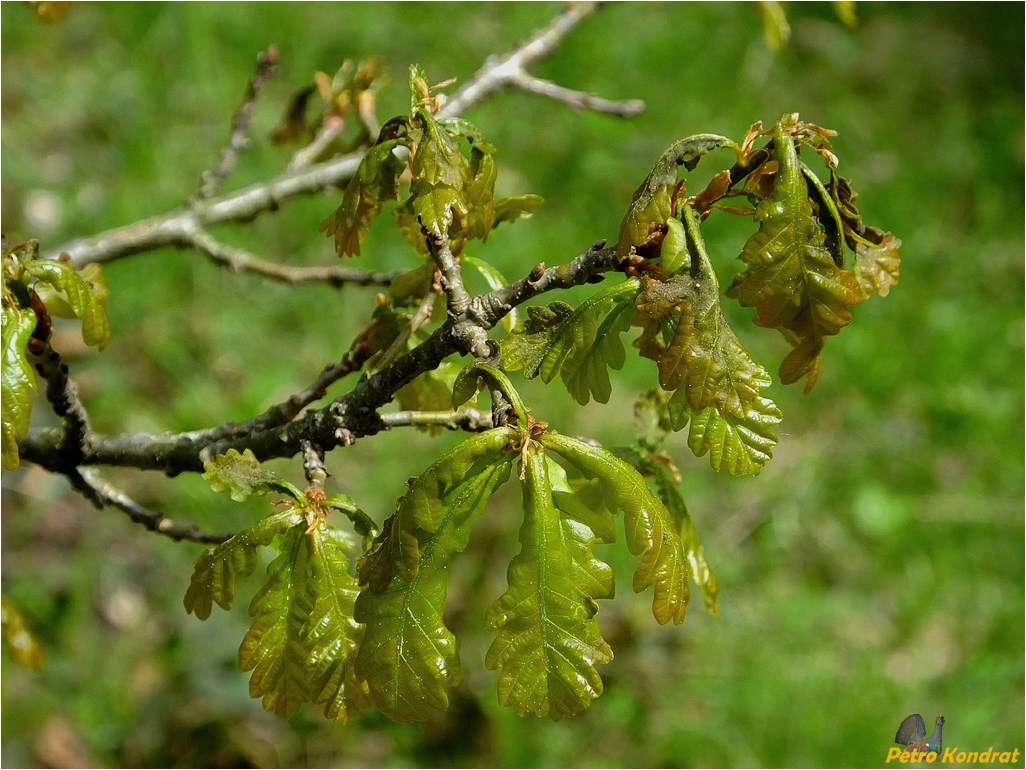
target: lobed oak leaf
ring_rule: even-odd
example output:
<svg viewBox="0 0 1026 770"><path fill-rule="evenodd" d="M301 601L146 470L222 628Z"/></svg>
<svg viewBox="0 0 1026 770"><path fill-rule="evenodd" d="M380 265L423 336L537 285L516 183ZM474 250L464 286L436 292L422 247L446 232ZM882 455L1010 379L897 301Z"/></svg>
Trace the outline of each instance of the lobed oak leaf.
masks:
<svg viewBox="0 0 1026 770"><path fill-rule="evenodd" d="M486 666L499 671L498 692L500 704L514 707L520 715L532 714L557 720L585 709L602 691L602 681L594 665L609 662L613 656L594 619L596 607L587 587L605 594L611 590L611 572L590 554L590 530L561 517L553 499L546 455L537 441L525 447L522 483L525 516L520 532L521 550L508 567L506 592L487 609L486 626L498 633L486 656Z"/></svg>
<svg viewBox="0 0 1026 770"><path fill-rule="evenodd" d="M2 359L0 373L2 417L2 467L7 470L16 470L20 463L17 439L28 432L32 407L32 393L37 390L35 374L27 358L27 347L37 323L37 317L31 309L16 310L13 306L5 306L0 317L2 325Z"/></svg>

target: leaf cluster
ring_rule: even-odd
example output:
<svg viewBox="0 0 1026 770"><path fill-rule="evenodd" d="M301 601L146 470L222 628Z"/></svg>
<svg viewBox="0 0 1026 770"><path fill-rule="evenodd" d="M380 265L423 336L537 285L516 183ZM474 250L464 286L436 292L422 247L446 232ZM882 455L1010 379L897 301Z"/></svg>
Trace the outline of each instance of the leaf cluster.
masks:
<svg viewBox="0 0 1026 770"><path fill-rule="evenodd" d="M620 228L617 247L627 279L590 297L575 308L564 302L528 308L525 320L502 343L503 367L548 382L559 375L577 403L609 400L611 389L608 371L625 365L625 350L620 336L632 326L641 328L634 344L641 356L656 361L668 422L675 431L690 426L688 444L697 457L708 454L714 469L735 474L757 474L771 457L781 412L765 392L771 382L767 370L753 359L722 313L718 279L701 234L701 222L714 211L753 217L760 227L747 241L740 257L747 269L736 277L725 293L755 311L755 324L780 330L794 347L780 365L779 378L789 384L807 376L806 391L816 382L824 340L851 322L850 309L875 292L885 295L898 278L900 241L891 234L865 225L854 205L856 197L850 183L836 174L837 161L827 139L833 132L786 115L767 133L756 123L741 144L713 133L696 135L677 141L662 155L635 193ZM724 148L734 150L735 165L715 174L704 190L688 196L685 180L678 181L680 167L691 172L708 153ZM798 156L805 146L825 159L830 179L825 185ZM845 267L845 245L855 253L854 267ZM724 200L743 196L748 205L725 205ZM755 148L757 139L769 135L766 146Z"/></svg>
<svg viewBox="0 0 1026 770"><path fill-rule="evenodd" d="M326 498L316 486L304 493L261 466L252 453L233 450L206 463L205 477L216 491L226 491L239 502L255 494L284 493L287 497L278 503L280 509L199 556L183 601L187 612L206 620L215 604L226 610L234 603L237 579L252 574L258 563L258 547L273 546L278 554L266 569L266 580L249 605L252 622L239 648L239 669L251 672L250 695L261 698L265 708L287 719L307 702L322 706L327 719L346 722L352 713L366 705L366 688L356 679L353 664L363 629L352 620L357 587L349 568L348 553L355 544L327 523L330 511L344 512L363 535L371 536L373 524L344 494Z"/></svg>
<svg viewBox="0 0 1026 770"><path fill-rule="evenodd" d="M683 501L670 482L658 480L654 492L636 468L610 451L561 434L534 420L504 374L488 364L473 364L456 379L454 403L473 396L480 382L500 391L512 408L510 422L467 438L409 482L392 515L359 560L356 578L349 574L345 540L326 524L327 507L342 509L359 527L362 520L353 504L298 490L261 466L251 453L232 452L207 463L205 476L215 489L229 492L235 500L276 491L288 496L271 515L198 558L185 600L186 610L204 620L215 604L228 610L234 601L236 580L255 571L258 547L271 545L278 552L249 608L253 622L240 647L240 668L253 671L249 689L268 709L288 718L304 702L322 703L329 718L345 720L357 709L372 704L395 721L412 723L449 706L449 692L463 677L458 640L445 622L445 604L453 559L468 546L473 522L484 513L490 497L517 472L525 514L519 531L520 550L507 571L508 589L489 606L484 622L495 635L484 662L498 673L498 701L523 713L559 719L585 709L604 687L596 666L610 661L613 655L595 620L599 600L613 598L615 582L611 567L596 556L594 547L617 539L616 517L622 513L627 548L639 558L632 585L637 592L653 588L652 612L658 623L683 623L690 596L689 575L703 587L709 607L715 611L715 584Z"/></svg>
<svg viewBox="0 0 1026 770"><path fill-rule="evenodd" d="M32 409L32 393L38 390L30 356L43 352L49 344L53 316L80 319L83 342L102 350L110 340L110 325L103 303L106 297L106 288L98 265L92 264L78 271L65 261L41 259L37 241L31 241L8 248L5 240L2 257L2 340L2 368L0 372L2 393L2 467L10 471L20 465L17 438L27 433Z"/></svg>
<svg viewBox="0 0 1026 770"><path fill-rule="evenodd" d="M439 96L432 96L422 69L412 66L410 74L411 113L386 122L346 189L338 209L321 223L321 230L334 238L338 256L358 255L367 228L386 203L394 200L397 224L401 233L422 255L428 252L424 236L446 236L454 254L459 255L470 239L486 240L490 231L500 223L513 221L536 210L542 199L532 195L494 199L497 170L494 148L473 125L461 118L436 118L442 102ZM400 203L400 188L406 182L410 194Z"/></svg>

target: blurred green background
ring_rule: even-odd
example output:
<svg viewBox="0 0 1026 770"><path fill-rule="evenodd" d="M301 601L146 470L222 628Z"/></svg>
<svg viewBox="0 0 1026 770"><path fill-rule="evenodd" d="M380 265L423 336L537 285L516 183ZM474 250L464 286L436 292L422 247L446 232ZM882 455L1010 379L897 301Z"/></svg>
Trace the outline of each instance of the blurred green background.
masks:
<svg viewBox="0 0 1026 770"><path fill-rule="evenodd" d="M903 239L901 284L888 296L855 309L855 323L827 346L821 380L811 394L773 386L785 417L774 459L756 479L719 477L676 436L670 448L685 474L683 487L721 586L721 617L712 619L696 600L683 627L660 628L649 616L650 596L631 593L629 561L619 544L604 554L620 571L618 594L597 616L617 657L602 671L607 691L584 715L558 723L520 718L495 703L495 676L484 668L483 607L501 592L518 522L514 495L499 495L456 569L449 600L467 674L450 713L422 725L396 726L374 713L337 727L308 709L287 723L263 712L235 665L254 579L243 583L235 609L200 623L180 604L199 546L151 535L116 511L94 511L60 479L30 467L3 476L2 589L23 608L47 649L43 673L19 670L3 652L2 763L6 766L878 766L906 714L946 715L945 744L968 750L1024 748L1023 315L1023 5L975 3L861 4L856 27L843 25L831 4L790 4L791 41L776 53L766 45L756 4L630 3L605 6L533 73L612 98L644 98L649 108L631 121L587 114L523 93L500 93L467 114L498 147L502 193L538 192L547 202L532 219L501 229L473 252L518 278L539 260L553 265L614 234L632 192L665 147L686 134L709 131L740 138L751 123L791 112L841 132L834 144L868 221ZM283 65L256 108L255 141L226 190L276 174L290 153L265 142L290 96L319 69L332 73L344 58L382 57L392 84L378 96L382 120L406 108L406 67L418 61L433 80L470 77L489 54L505 50L560 10L557 3L173 4L74 4L58 24L41 25L26 4L2 4L2 228L12 240L39 237L43 248L178 207L196 190L201 172L214 166L258 51L276 42ZM373 289L284 286L221 270L193 253L165 249L107 265L114 342L100 355L82 350L71 327L57 333L99 431L182 431L250 416L308 383L327 361L339 358L370 313ZM381 521L406 481L459 438L396 430L330 455L334 481ZM334 257L317 223L338 204L335 193L295 203L244 226L218 228L218 237L290 264L326 264ZM267 501L241 506L210 492L201 478L118 471L109 473L142 502L213 531L232 531L261 514ZM613 445L630 441L633 395L656 382L650 366L636 362L615 378L613 403L578 410L562 388L525 384L524 397L563 431L585 433ZM728 281L751 224L715 216L706 227L710 252ZM393 269L413 264L384 217L356 264ZM744 342L772 371L788 347L735 308Z"/></svg>

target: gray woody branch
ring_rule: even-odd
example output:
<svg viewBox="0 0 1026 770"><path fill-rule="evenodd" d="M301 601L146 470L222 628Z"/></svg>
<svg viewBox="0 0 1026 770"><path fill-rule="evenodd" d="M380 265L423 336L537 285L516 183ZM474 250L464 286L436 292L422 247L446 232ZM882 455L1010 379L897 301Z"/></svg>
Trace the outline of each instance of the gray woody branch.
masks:
<svg viewBox="0 0 1026 770"><path fill-rule="evenodd" d="M472 349L484 331L492 328L515 307L545 292L594 282L596 276L616 269L620 261L615 249L600 242L567 263L546 269L540 265L527 276L497 290L472 298L465 312L452 316L421 344L374 373L363 377L353 389L322 409L310 410L288 422L287 416L307 400L302 396L284 407L280 405L247 423L178 434L87 435L76 461L79 466L102 464L163 471L170 474L203 471L203 462L232 448L241 451L249 447L260 460L292 456L300 451L303 439L311 441L325 451L352 444L357 438L370 435L390 427L376 410L390 402L395 391L425 372L433 370L449 355ZM61 471L67 466L60 449L60 429L33 429L19 444L21 458L51 470ZM322 390L317 386L304 395L310 397Z"/></svg>

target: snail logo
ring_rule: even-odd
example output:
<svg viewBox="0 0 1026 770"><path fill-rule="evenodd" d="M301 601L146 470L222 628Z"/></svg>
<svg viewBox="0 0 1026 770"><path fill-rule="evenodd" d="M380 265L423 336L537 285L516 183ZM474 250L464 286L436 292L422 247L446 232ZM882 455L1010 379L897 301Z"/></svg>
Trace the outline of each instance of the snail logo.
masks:
<svg viewBox="0 0 1026 770"><path fill-rule="evenodd" d="M905 718L901 724L895 736L895 743L905 745L912 751L931 753L940 753L942 746L942 729L946 719L942 715L936 716L934 733L926 739L926 726L923 718L920 714L916 713Z"/></svg>

